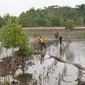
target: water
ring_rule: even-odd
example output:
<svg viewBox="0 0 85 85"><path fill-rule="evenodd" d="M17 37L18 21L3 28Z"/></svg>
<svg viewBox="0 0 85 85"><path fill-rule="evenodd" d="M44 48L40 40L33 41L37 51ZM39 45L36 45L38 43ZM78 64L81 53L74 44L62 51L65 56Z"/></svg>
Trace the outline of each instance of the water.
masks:
<svg viewBox="0 0 85 85"><path fill-rule="evenodd" d="M49 54L53 56L61 57L59 55L59 50L60 46L59 45L57 46L54 44L53 44L47 48L47 51L44 57L45 60L44 61L41 65L39 61L40 60L35 59L36 63L35 61L36 64L34 65L36 66L30 67L29 72L32 73L33 73L33 69L35 73L36 70L37 80L39 76L40 73L43 77L43 82L45 82L41 84L44 85L59 85L57 84L59 80L57 79L61 78L58 76L63 74L63 69L64 71L66 67L66 75L67 76L63 77L65 81L61 80L61 85L76 85L76 81L75 80L77 79L78 69L74 66L71 64L65 64L61 62L56 61L58 60L54 61L56 60L52 58L50 58ZM65 54L64 54L62 59L66 60L68 62L73 63L77 63L83 66L85 66L85 55L84 57L85 53L85 41L80 41L78 42L74 42L70 43L69 47L68 48L65 52ZM83 80L85 80L84 77Z"/></svg>
<svg viewBox="0 0 85 85"><path fill-rule="evenodd" d="M59 83L59 79L60 77L64 78L65 81L61 80L61 85L76 85L76 81L75 81L77 78L78 69L74 66L71 64L65 64L61 62L59 62L53 58L50 58L49 54L50 55L60 57L59 51L60 47L59 43L57 46L54 42L53 44L48 47L46 53L44 57L44 61L41 65L40 60L40 56L38 55L33 55L34 57L35 58L31 61L36 65L28 66L30 68L25 72L28 72L32 74L33 74L33 79L38 81L38 85L39 85L39 78L40 74L42 78L41 84L42 82L42 85L59 85L56 83ZM74 63L78 63L83 66L85 66L85 41L79 41L77 42L71 42L68 48L65 52L62 57L62 59L66 60L67 62ZM5 57L7 53L8 56L11 55L11 49L7 50L8 49L2 48L0 45L0 56L1 56L0 58L4 56ZM63 73L67 75L62 76ZM85 78L82 79L85 80ZM65 42L64 44L66 44Z"/></svg>

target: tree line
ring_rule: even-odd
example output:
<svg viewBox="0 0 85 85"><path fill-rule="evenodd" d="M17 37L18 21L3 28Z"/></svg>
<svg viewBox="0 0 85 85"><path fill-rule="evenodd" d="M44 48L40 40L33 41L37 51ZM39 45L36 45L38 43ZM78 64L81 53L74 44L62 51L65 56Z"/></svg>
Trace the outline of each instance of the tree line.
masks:
<svg viewBox="0 0 85 85"><path fill-rule="evenodd" d="M77 5L73 8L68 6L62 6L62 7L57 5L45 7L43 9L39 9L41 8L35 10L35 8L32 8L26 11L27 12L23 12L17 17L21 20L19 22L22 26L23 27L57 27L55 26L59 27L63 27L65 26L65 27L69 25L66 23L74 24L74 26L85 26L85 4L80 4L82 5ZM2 17L0 15L0 28L6 24L8 17L9 19L10 14L6 14L6 15ZM16 16L12 16L15 17L16 19Z"/></svg>

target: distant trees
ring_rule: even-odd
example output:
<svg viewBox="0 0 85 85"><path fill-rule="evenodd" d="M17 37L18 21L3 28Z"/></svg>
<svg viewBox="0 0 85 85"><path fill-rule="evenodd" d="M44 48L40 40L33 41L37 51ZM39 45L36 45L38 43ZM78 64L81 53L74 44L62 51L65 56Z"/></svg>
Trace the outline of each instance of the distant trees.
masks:
<svg viewBox="0 0 85 85"><path fill-rule="evenodd" d="M3 18L0 16L0 28L3 26L4 22Z"/></svg>
<svg viewBox="0 0 85 85"><path fill-rule="evenodd" d="M5 24L6 26L6 23L10 15L9 14L8 12L7 14L2 17L0 15L0 28L2 28Z"/></svg>
<svg viewBox="0 0 85 85"><path fill-rule="evenodd" d="M77 6L74 8L72 8L68 6L60 7L55 5L53 6L44 7L44 9L40 9L34 10L36 9L32 8L23 15L23 13L21 13L20 18L20 22L24 22L20 24L22 24L22 26L27 27L34 27L38 26L36 27L44 26L49 27L49 26L53 27L58 26L66 26L66 21L70 19L74 22L75 26L84 26L85 24L85 19L84 12L85 14L84 10L83 10L85 5L83 4L78 6ZM26 18L25 23L23 19ZM28 17L29 15L29 19ZM25 18L22 18L23 17ZM31 25L28 25L29 24Z"/></svg>
<svg viewBox="0 0 85 85"><path fill-rule="evenodd" d="M52 6L44 7L44 9L36 9L35 11L35 8L30 8L32 9L25 11L27 12L22 12L19 17L20 18L20 22L19 22L22 26L23 27L38 27L42 26L49 27L49 26L53 27L57 26L61 27L62 25L64 28L66 21L70 19L74 21L75 26L85 26L85 10L84 12L85 8L85 4L80 4L82 5L76 5L75 8L72 8L68 6L65 6L61 7L57 5ZM9 14L5 14L7 15L3 17L0 17L0 27L2 27L6 22L9 16Z"/></svg>

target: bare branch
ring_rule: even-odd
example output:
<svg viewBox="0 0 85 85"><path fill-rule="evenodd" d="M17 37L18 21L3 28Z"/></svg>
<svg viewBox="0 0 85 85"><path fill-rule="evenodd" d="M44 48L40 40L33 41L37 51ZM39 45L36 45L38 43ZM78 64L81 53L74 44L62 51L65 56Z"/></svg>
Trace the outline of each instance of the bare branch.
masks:
<svg viewBox="0 0 85 85"><path fill-rule="evenodd" d="M54 56L48 55L51 57L49 58L53 58L59 61L60 62L64 63L71 64L79 69L84 70L85 70L85 67L81 66L80 64L74 63L70 63L60 58Z"/></svg>
<svg viewBox="0 0 85 85"><path fill-rule="evenodd" d="M50 58L53 58L59 61L59 62L68 63L66 61L60 58L53 56L50 55Z"/></svg>

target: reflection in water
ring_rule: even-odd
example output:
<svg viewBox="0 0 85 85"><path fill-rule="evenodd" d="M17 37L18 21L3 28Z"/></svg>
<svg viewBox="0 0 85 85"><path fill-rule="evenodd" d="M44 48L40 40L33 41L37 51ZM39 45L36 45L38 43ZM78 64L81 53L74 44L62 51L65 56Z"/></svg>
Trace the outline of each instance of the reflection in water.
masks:
<svg viewBox="0 0 85 85"><path fill-rule="evenodd" d="M65 55L67 62L74 62L75 55L74 54L74 48L73 50L72 45L71 42L65 52Z"/></svg>
<svg viewBox="0 0 85 85"><path fill-rule="evenodd" d="M75 85L76 82L75 81L77 77L77 68L70 64L66 64L59 62L56 60L52 58L50 58L49 54L53 56L61 57L63 59L69 62L73 63L75 62L81 64L83 66L85 66L85 42L72 42L65 51L65 52L63 51L61 55L60 52L60 45L54 42L54 43L47 48L46 53L44 57L44 62L41 64L39 60L40 59L36 57L39 55L35 55L33 60L31 61L36 65L28 66L29 69L26 71L28 72L32 74L33 74L33 78L39 82L37 83L41 82L39 80L39 75L41 75L42 83L42 85L59 85L57 84L61 82L61 85ZM0 54L6 54L6 49L4 49L0 48ZM8 53L10 55L11 55L11 51L9 48ZM62 77L64 80L65 81L61 81ZM67 44L65 43L64 43L65 45ZM66 81L68 82L65 82Z"/></svg>
<svg viewBox="0 0 85 85"><path fill-rule="evenodd" d="M65 56L63 58L67 60L69 62L74 63L74 62L78 63L82 65L84 64L85 66L84 62L84 58L85 58L83 54L85 54L85 50L84 52L85 48L85 43L79 42L74 42L70 43L70 44L66 50L63 56ZM76 82L75 81L77 77L77 68L73 66L68 64L67 67L67 74L71 76L66 76L65 79L67 81L72 81L68 83L69 82L61 82L61 85L75 85ZM58 79L57 81L56 78L58 78L58 74L62 74L64 68L64 64L59 62L57 64L57 68L56 66L55 70L53 74L55 75L56 73L55 79L54 79L50 79L52 80L56 83L51 82L51 84L49 85L53 84L51 85L56 85L58 83ZM51 50L55 50L53 49L57 46L53 46L52 48L51 46ZM49 52L53 52L55 51L51 51ZM55 54L56 53L52 54L55 55ZM46 85L48 85L47 82ZM49 63L51 63L50 61ZM46 58L46 55L45 56ZM80 63L81 62L83 63Z"/></svg>
<svg viewBox="0 0 85 85"><path fill-rule="evenodd" d="M0 54L1 54L3 50L1 46L0 47Z"/></svg>
<svg viewBox="0 0 85 85"><path fill-rule="evenodd" d="M50 55L59 57L60 46L59 43L55 42L53 44L49 46L46 50L45 57L47 54Z"/></svg>

